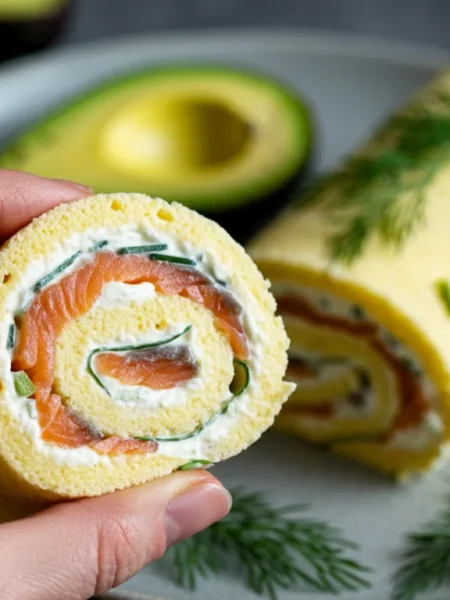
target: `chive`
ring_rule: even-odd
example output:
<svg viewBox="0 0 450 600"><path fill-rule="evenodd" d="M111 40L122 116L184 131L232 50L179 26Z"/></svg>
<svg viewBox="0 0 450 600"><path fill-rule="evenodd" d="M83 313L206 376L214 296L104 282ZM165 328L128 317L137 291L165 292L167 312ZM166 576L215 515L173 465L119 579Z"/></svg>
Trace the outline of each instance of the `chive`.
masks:
<svg viewBox="0 0 450 600"><path fill-rule="evenodd" d="M149 245L133 246L120 248L117 252L118 255L133 254L148 254L154 252L158 252L167 250L168 246L165 244L152 244L154 245Z"/></svg>
<svg viewBox="0 0 450 600"><path fill-rule="evenodd" d="M249 384L250 380L250 372L247 364L243 361L236 359L234 361L234 368L235 372L234 377L231 383L230 390L235 397L241 395L247 388Z"/></svg>
<svg viewBox="0 0 450 600"><path fill-rule="evenodd" d="M154 253L153 252L149 257L153 260L164 261L181 264L185 265L194 266L197 264L194 260L183 257Z"/></svg>
<svg viewBox="0 0 450 600"><path fill-rule="evenodd" d="M96 354L103 352L122 352L144 350L166 345L186 334L192 327L192 325L188 325L183 331L169 338L156 342L137 346L133 345L118 347L101 347L93 350L88 357L87 368L88 373L103 390L110 396L110 393L95 372L92 366L92 360ZM152 439L150 438L135 438L138 439Z"/></svg>
<svg viewBox="0 0 450 600"><path fill-rule="evenodd" d="M356 305L352 306L352 313L354 317L361 320L365 318L366 316L365 312L360 306Z"/></svg>
<svg viewBox="0 0 450 600"><path fill-rule="evenodd" d="M108 245L108 241L107 240L103 240L103 241L98 242L93 245L90 250L92 252L94 252L103 248L107 246Z"/></svg>
<svg viewBox="0 0 450 600"><path fill-rule="evenodd" d="M358 377L360 386L363 390L367 390L371 388L371 379L367 372L366 371L362 369L358 369Z"/></svg>
<svg viewBox="0 0 450 600"><path fill-rule="evenodd" d="M450 315L450 282L446 280L438 280L435 285L438 295L442 302L448 314Z"/></svg>
<svg viewBox="0 0 450 600"><path fill-rule="evenodd" d="M21 371L13 373L14 383L15 389L18 395L22 397L30 397L35 391L35 387L32 381L24 371Z"/></svg>
<svg viewBox="0 0 450 600"><path fill-rule="evenodd" d="M405 368L410 372L416 375L420 375L420 370L413 360L407 357L403 357L402 356L401 361Z"/></svg>
<svg viewBox="0 0 450 600"><path fill-rule="evenodd" d="M81 254L81 251L79 251L65 261L54 270L48 274L36 283L33 289L36 292L40 292L44 286L45 286L65 270L72 265Z"/></svg>
<svg viewBox="0 0 450 600"><path fill-rule="evenodd" d="M210 425L221 415L225 413L236 396L234 396L228 400L223 403L221 409L215 414L205 423L192 431L185 434L178 435L165 437L157 437L147 436L135 438L145 441L172 442L182 441L193 438Z"/></svg>
<svg viewBox="0 0 450 600"><path fill-rule="evenodd" d="M194 459L183 465L178 468L179 471L185 471L193 469L197 469L202 468L208 465L211 465L211 461L209 461L201 459Z"/></svg>
<svg viewBox="0 0 450 600"><path fill-rule="evenodd" d="M204 428L206 426L199 427L192 431L188 433L176 436L161 437L143 436L139 436L134 439L145 441L170 442L183 441L194 437L200 433Z"/></svg>
<svg viewBox="0 0 450 600"><path fill-rule="evenodd" d="M161 437L149 438L159 442L173 442L182 441L193 438L200 433L209 422L209 421L205 425L198 427L192 431L185 434L177 435L175 436Z"/></svg>
<svg viewBox="0 0 450 600"><path fill-rule="evenodd" d="M10 350L14 348L15 342L16 329L14 323L9 326L7 344L7 349Z"/></svg>
<svg viewBox="0 0 450 600"><path fill-rule="evenodd" d="M165 437L140 437L136 438L144 441L173 442L184 441L192 438L196 436L207 427L217 420L222 415L226 413L229 407L236 397L243 393L248 386L250 378L250 375L248 367L245 362L235 359L234 361L235 367L243 374L242 379L242 384L239 390L229 399L223 403L220 410L210 418L207 422L188 433L180 435Z"/></svg>
<svg viewBox="0 0 450 600"><path fill-rule="evenodd" d="M220 285L224 287L227 287L227 282L225 280L217 279L216 277L215 281Z"/></svg>

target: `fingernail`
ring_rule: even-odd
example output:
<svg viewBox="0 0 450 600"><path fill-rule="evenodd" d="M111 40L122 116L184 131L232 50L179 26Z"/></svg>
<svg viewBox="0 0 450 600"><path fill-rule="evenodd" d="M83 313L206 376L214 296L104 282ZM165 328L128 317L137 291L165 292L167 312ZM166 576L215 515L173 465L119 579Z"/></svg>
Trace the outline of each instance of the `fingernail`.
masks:
<svg viewBox="0 0 450 600"><path fill-rule="evenodd" d="M75 182L69 180L61 179L55 179L54 181L67 185L85 193L93 193L93 191L91 187Z"/></svg>
<svg viewBox="0 0 450 600"><path fill-rule="evenodd" d="M165 514L166 541L169 546L195 534L223 518L230 511L232 500L230 493L220 485L212 484L203 484L192 488L180 496L176 497L169 505Z"/></svg>

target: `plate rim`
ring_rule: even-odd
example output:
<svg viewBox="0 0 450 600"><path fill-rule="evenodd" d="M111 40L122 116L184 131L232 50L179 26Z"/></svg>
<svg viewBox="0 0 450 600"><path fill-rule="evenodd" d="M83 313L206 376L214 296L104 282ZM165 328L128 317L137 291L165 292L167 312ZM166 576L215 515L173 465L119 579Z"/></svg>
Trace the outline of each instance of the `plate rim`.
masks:
<svg viewBox="0 0 450 600"><path fill-rule="evenodd" d="M56 46L36 54L12 59L0 67L0 75L7 75L45 63L58 62L64 59L88 57L96 52L117 50L118 47L137 48L144 46L165 48L177 48L184 45L191 48L208 45L221 46L228 46L232 43L233 48L243 48L260 47L263 38L272 53L283 51L301 52L313 56L338 56L343 59L360 58L367 60L380 60L407 67L436 69L450 62L450 49L418 42L398 41L386 37L367 34L347 33L324 29L313 29L297 27L235 27L231 28L217 28L162 31L151 31L145 34L111 36L95 41L78 41Z"/></svg>

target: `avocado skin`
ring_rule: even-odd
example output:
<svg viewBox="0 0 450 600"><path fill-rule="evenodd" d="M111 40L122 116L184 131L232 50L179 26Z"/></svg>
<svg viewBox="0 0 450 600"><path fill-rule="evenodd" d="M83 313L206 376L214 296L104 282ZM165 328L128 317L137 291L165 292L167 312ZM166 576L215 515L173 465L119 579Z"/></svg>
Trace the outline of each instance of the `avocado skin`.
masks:
<svg viewBox="0 0 450 600"><path fill-rule="evenodd" d="M271 222L285 208L293 201L297 201L299 196L313 173L316 153L314 148L310 148L308 157L296 174L281 187L251 203L225 211L218 212L198 211L205 216L215 221L220 225L238 242L242 245L246 245L255 234Z"/></svg>
<svg viewBox="0 0 450 600"><path fill-rule="evenodd" d="M53 43L59 36L62 32L67 21L71 8L71 1L63 2L61 9L48 15L43 16L26 20L12 20L0 19L0 63L7 60L44 49Z"/></svg>

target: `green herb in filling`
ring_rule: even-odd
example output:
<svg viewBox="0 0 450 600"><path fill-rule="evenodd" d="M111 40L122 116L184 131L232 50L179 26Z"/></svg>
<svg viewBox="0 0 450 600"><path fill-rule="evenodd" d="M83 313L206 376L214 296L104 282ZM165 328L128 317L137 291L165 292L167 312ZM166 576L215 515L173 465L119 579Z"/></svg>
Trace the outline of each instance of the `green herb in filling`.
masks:
<svg viewBox="0 0 450 600"><path fill-rule="evenodd" d="M417 366L413 360L407 357L402 357L401 360L402 363L408 371L412 373L418 377L421 373L419 367Z"/></svg>
<svg viewBox="0 0 450 600"><path fill-rule="evenodd" d="M154 244L152 245L145 245L125 247L122 248L117 251L117 255L134 254L149 254L153 252L161 252L167 250L168 248L167 244Z"/></svg>
<svg viewBox="0 0 450 600"><path fill-rule="evenodd" d="M235 394L233 397L222 403L220 410L210 418L207 422L188 433L174 436L162 437L154 437L150 436L138 437L137 439L146 441L169 442L173 442L184 441L192 438L196 436L201 433L204 429L214 423L221 415L225 414L236 396Z"/></svg>
<svg viewBox="0 0 450 600"><path fill-rule="evenodd" d="M10 350L14 348L15 342L16 329L14 323L9 326L7 344L7 349Z"/></svg>
<svg viewBox="0 0 450 600"><path fill-rule="evenodd" d="M250 380L250 372L247 364L243 361L234 358L234 377L231 384L230 389L234 396L240 396L247 388L249 384Z"/></svg>
<svg viewBox="0 0 450 600"><path fill-rule="evenodd" d="M153 260L164 261L176 263L185 265L194 266L197 264L194 260L183 257L155 253L151 253L149 257Z"/></svg>
<svg viewBox="0 0 450 600"><path fill-rule="evenodd" d="M98 251L99 250L107 246L108 245L108 241L107 240L103 240L94 244L90 250L92 252Z"/></svg>
<svg viewBox="0 0 450 600"><path fill-rule="evenodd" d="M211 461L200 459L194 459L183 465L177 470L181 471L185 471L189 470L202 468L211 464Z"/></svg>
<svg viewBox="0 0 450 600"><path fill-rule="evenodd" d="M358 305L354 305L353 307L352 305L352 314L354 318L361 320L365 318L366 318L366 314L364 310L359 306Z"/></svg>
<svg viewBox="0 0 450 600"><path fill-rule="evenodd" d="M13 373L14 384L16 392L19 396L24 397L29 397L35 393L36 389L32 381L24 371L21 371Z"/></svg>
<svg viewBox="0 0 450 600"><path fill-rule="evenodd" d="M54 270L48 274L36 283L33 289L36 293L41 291L44 287L59 275L65 270L71 266L81 254L81 251L79 251L65 261Z"/></svg>

